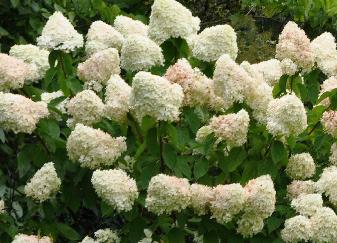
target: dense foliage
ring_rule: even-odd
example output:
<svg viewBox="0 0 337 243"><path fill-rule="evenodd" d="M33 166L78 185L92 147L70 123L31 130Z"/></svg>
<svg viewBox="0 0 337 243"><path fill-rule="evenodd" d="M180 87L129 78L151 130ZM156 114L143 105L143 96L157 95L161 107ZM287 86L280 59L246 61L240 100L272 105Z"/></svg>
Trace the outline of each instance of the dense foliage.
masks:
<svg viewBox="0 0 337 243"><path fill-rule="evenodd" d="M302 29L293 22L283 25L276 44L268 41L275 34L267 31L255 38L261 32L250 16L243 15L234 3L236 13L226 17L232 26L210 21L206 28L199 30L200 22L189 10L172 0L140 1L118 1L88 0L58 1L5 0L0 3L0 195L0 242L113 242L290 242L310 241L333 242L337 236L337 216L333 210L337 203L337 147L334 142L337 136L337 52L334 36L322 30L334 30L335 5L332 1L309 6L281 5L276 1L243 1L243 7L258 12L261 5L266 16L295 16L295 20L308 22L311 27L310 40ZM319 12L325 17L323 22L315 22ZM257 48L251 47L250 41L262 44Z"/></svg>

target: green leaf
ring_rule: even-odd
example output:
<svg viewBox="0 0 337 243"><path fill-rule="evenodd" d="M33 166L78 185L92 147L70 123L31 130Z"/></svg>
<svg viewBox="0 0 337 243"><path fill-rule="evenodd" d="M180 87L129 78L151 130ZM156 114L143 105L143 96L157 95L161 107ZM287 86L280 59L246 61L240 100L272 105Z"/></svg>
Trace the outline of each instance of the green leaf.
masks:
<svg viewBox="0 0 337 243"><path fill-rule="evenodd" d="M0 128L0 141L3 143L5 143L6 139L5 134L2 128Z"/></svg>
<svg viewBox="0 0 337 243"><path fill-rule="evenodd" d="M176 166L177 162L177 155L175 150L174 147L168 144L164 144L163 147L163 155L164 163L172 170L174 170Z"/></svg>
<svg viewBox="0 0 337 243"><path fill-rule="evenodd" d="M287 163L288 159L288 155L287 151L282 142L278 141L274 141L271 147L271 156L274 163L277 164L281 162L285 165Z"/></svg>
<svg viewBox="0 0 337 243"><path fill-rule="evenodd" d="M175 228L171 229L167 236L168 238L168 242L171 243L185 243L184 232L182 230Z"/></svg>
<svg viewBox="0 0 337 243"><path fill-rule="evenodd" d="M29 154L29 150L25 149L24 149L18 153L17 164L20 178L21 178L26 175L29 170L30 170L31 166L31 162ZM27 148L26 146L25 148Z"/></svg>
<svg viewBox="0 0 337 243"><path fill-rule="evenodd" d="M60 134L60 129L58 124L57 121L50 119L44 119L40 121L38 125L39 129L39 131L47 135L48 135L53 138L59 138Z"/></svg>
<svg viewBox="0 0 337 243"><path fill-rule="evenodd" d="M271 217L267 219L266 223L269 235L271 233L280 227L283 221L283 220L275 216L271 216Z"/></svg>
<svg viewBox="0 0 337 243"><path fill-rule="evenodd" d="M155 119L151 117L147 116L146 116L144 117L143 117L141 125L141 129L144 134L146 134L151 128L155 127L156 123L157 123Z"/></svg>
<svg viewBox="0 0 337 243"><path fill-rule="evenodd" d="M205 158L201 158L197 160L196 161L194 165L194 171L193 169L194 176L196 180L203 176L207 173L209 168L209 164L207 160Z"/></svg>
<svg viewBox="0 0 337 243"><path fill-rule="evenodd" d="M189 179L191 179L191 169L188 162L191 160L189 157L185 157L181 156L177 158L177 162L174 171L175 169L176 175L178 171L178 173L183 175Z"/></svg>
<svg viewBox="0 0 337 243"><path fill-rule="evenodd" d="M61 235L62 235L69 240L75 241L80 239L80 235L71 227L66 224L60 223L57 224L57 229L60 231Z"/></svg>
<svg viewBox="0 0 337 243"><path fill-rule="evenodd" d="M219 165L221 169L226 172L232 172L236 170L242 163L247 157L247 154L243 147L236 147L238 148L234 148L229 152L228 156L225 157L223 161L219 161Z"/></svg>

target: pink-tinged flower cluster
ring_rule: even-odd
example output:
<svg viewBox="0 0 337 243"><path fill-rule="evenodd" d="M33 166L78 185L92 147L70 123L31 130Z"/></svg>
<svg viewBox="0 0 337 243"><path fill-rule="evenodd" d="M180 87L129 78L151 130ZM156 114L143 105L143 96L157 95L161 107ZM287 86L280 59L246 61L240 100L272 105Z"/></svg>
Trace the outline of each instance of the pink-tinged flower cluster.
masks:
<svg viewBox="0 0 337 243"><path fill-rule="evenodd" d="M322 124L325 132L329 134L334 137L337 137L337 111L329 110L331 111L325 111L322 116L321 121Z"/></svg>

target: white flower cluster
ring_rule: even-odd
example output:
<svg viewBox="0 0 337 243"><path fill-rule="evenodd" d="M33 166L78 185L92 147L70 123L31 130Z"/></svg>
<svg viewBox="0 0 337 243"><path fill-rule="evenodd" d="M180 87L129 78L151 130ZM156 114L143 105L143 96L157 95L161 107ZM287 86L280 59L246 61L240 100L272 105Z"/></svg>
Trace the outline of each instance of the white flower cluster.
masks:
<svg viewBox="0 0 337 243"><path fill-rule="evenodd" d="M44 236L42 237L34 235L18 234L14 237L12 243L53 243L53 241L50 237Z"/></svg>
<svg viewBox="0 0 337 243"><path fill-rule="evenodd" d="M112 120L123 123L127 121L127 114L129 110L129 100L131 93L131 88L120 76L116 75L112 75L107 83L105 95L105 115Z"/></svg>
<svg viewBox="0 0 337 243"><path fill-rule="evenodd" d="M238 227L237 231L245 237L250 237L255 234L261 231L264 225L263 220L269 217L273 213L275 209L276 197L276 193L272 179L269 175L264 175L249 181L244 188L246 195L246 200L243 209L244 214L241 217L238 222Z"/></svg>
<svg viewBox="0 0 337 243"><path fill-rule="evenodd" d="M300 195L296 198L291 201L291 205L296 211L298 213L304 216L310 217L314 215L319 209L323 207L323 201L322 196L323 195L319 194L314 193L316 194L302 194Z"/></svg>
<svg viewBox="0 0 337 243"><path fill-rule="evenodd" d="M24 189L25 194L28 196L41 203L47 200L57 193L59 191L61 184L61 180L59 179L55 169L54 164L53 162L48 162L43 165L34 175L26 185Z"/></svg>
<svg viewBox="0 0 337 243"><path fill-rule="evenodd" d="M178 178L174 176L170 176L162 174L159 174L151 178L147 191L147 196L145 202L145 206L149 211L154 213L158 215L165 213L169 214L173 211L177 211L179 212L189 206L191 198L190 185L187 179L183 178Z"/></svg>
<svg viewBox="0 0 337 243"><path fill-rule="evenodd" d="M26 45L16 45L12 46L9 52L10 56L16 57L17 58L23 61L28 65L29 71L29 76L25 79L32 81L36 81L44 78L46 72L49 68L49 61L48 59L49 55L49 51L41 49L34 45L28 44Z"/></svg>
<svg viewBox="0 0 337 243"><path fill-rule="evenodd" d="M286 220L285 223L284 228L281 232L281 235L282 239L286 242L299 242L303 241L307 242L308 241L312 238L312 225L309 218L306 217L301 215L298 215L293 217Z"/></svg>
<svg viewBox="0 0 337 243"><path fill-rule="evenodd" d="M6 130L10 130L16 133L22 132L30 134L34 131L39 120L48 116L49 113L47 107L46 103L42 102L34 102L30 99L20 95L9 93L4 93L0 92L0 127Z"/></svg>
<svg viewBox="0 0 337 243"><path fill-rule="evenodd" d="M329 201L334 205L337 206L337 167L335 166L331 166L324 169L319 179L316 183L316 189L319 193L323 193L327 196L329 197Z"/></svg>
<svg viewBox="0 0 337 243"><path fill-rule="evenodd" d="M337 137L337 111L329 110L330 111L325 111L322 116L321 121L324 131L329 134L335 138Z"/></svg>
<svg viewBox="0 0 337 243"><path fill-rule="evenodd" d="M233 28L229 25L219 25L206 28L200 33L198 35L194 35L188 38L188 44L192 52L192 55L198 59L208 62L211 61L216 61L222 54L228 54L234 61L236 58L238 53L237 38L236 34Z"/></svg>
<svg viewBox="0 0 337 243"><path fill-rule="evenodd" d="M125 137L112 138L109 134L104 132L99 129L95 129L81 124L77 124L75 128L71 133L67 141L67 145L66 145L69 158L73 161L78 161L82 167L93 169L110 166L127 150L126 139Z"/></svg>
<svg viewBox="0 0 337 243"><path fill-rule="evenodd" d="M214 197L212 201L211 200L210 210L212 214L212 218L215 218L217 222L225 224L231 221L235 215L236 215L242 210L244 205L246 201L246 195L245 191L241 185L237 183L233 183L235 184L221 185L216 186L213 190Z"/></svg>
<svg viewBox="0 0 337 243"><path fill-rule="evenodd" d="M120 75L120 63L118 51L114 48L109 48L97 52L92 55L84 62L79 64L77 70L77 74L80 79L85 82L95 81L105 85L110 76L114 74Z"/></svg>
<svg viewBox="0 0 337 243"><path fill-rule="evenodd" d="M294 75L298 70L298 67L291 59L287 58L286 58L281 61L281 63L282 73L287 75L290 76Z"/></svg>
<svg viewBox="0 0 337 243"><path fill-rule="evenodd" d="M71 99L69 101L66 106L68 114L72 116L72 127L77 123L81 123L85 125L91 125L99 121L103 118L104 114L104 105L100 97L96 95L94 91L90 90L85 90L78 93Z"/></svg>
<svg viewBox="0 0 337 243"><path fill-rule="evenodd" d="M330 149L330 152L329 161L331 164L336 166L337 164L337 144L335 143L333 143Z"/></svg>
<svg viewBox="0 0 337 243"><path fill-rule="evenodd" d="M121 67L126 70L131 71L139 71L143 70L145 71L149 69L154 66L159 66L163 65L164 59L162 52L162 50L157 44L147 37L142 35L136 34L127 36L123 44L121 51Z"/></svg>
<svg viewBox="0 0 337 243"><path fill-rule="evenodd" d="M155 0L152 6L151 11L148 34L150 38L154 40L159 44L160 44L171 37L178 38L178 37L185 38L193 34L196 34L200 27L200 19L197 17L193 17L191 12L181 4L174 0Z"/></svg>
<svg viewBox="0 0 337 243"><path fill-rule="evenodd" d="M114 208L119 212L124 211L129 211L131 210L135 200L137 199L139 194L137 186L135 180L129 177L124 171L116 169L112 170L98 170L94 171L91 181L96 192L98 196L104 200L108 204Z"/></svg>
<svg viewBox="0 0 337 243"><path fill-rule="evenodd" d="M312 157L309 153L302 153L298 154L295 154L290 157L287 165L286 170L287 175L293 179L306 179L311 177L315 174L316 168L314 161Z"/></svg>
<svg viewBox="0 0 337 243"><path fill-rule="evenodd" d="M310 194L315 193L316 189L315 182L311 180L302 181L298 180L293 180L287 187L287 197L292 200L293 199L298 197L299 195L304 194Z"/></svg>
<svg viewBox="0 0 337 243"><path fill-rule="evenodd" d="M49 49L60 50L66 52L73 51L77 48L83 47L83 36L76 31L68 19L60 12L56 11L49 18L47 22L43 28L41 36L37 38L37 45L44 48Z"/></svg>
<svg viewBox="0 0 337 243"><path fill-rule="evenodd" d="M119 33L116 29L102 21L96 21L91 24L86 37L85 50L85 51L88 57L95 53L106 49L113 48L117 49L119 51L121 50L124 39L121 33Z"/></svg>
<svg viewBox="0 0 337 243"><path fill-rule="evenodd" d="M311 42L311 48L313 52L315 60L319 69L328 76L332 76L337 74L337 55L336 44L334 36L330 33L329 32L325 32L316 38Z"/></svg>
<svg viewBox="0 0 337 243"><path fill-rule="evenodd" d="M251 67L262 76L264 82L265 82L271 86L274 86L279 80L282 75L283 75L281 63L279 60L275 59L269 59L271 60L263 61L261 62L256 64L252 64Z"/></svg>
<svg viewBox="0 0 337 243"><path fill-rule="evenodd" d="M288 137L292 135L297 136L307 128L307 120L306 111L304 106L301 100L295 95L289 94L273 100L269 103L268 107L267 116L267 129L273 136Z"/></svg>
<svg viewBox="0 0 337 243"><path fill-rule="evenodd" d="M10 56L6 54L0 53L0 91L7 91L15 89L18 89L23 87L24 83L31 75L29 65L28 65L21 60L15 57Z"/></svg>
<svg viewBox="0 0 337 243"><path fill-rule="evenodd" d="M228 148L238 147L244 144L247 140L247 136L249 124L250 119L249 118L248 112L243 109L238 112L239 113L235 113L224 115L216 116L211 118L209 125L216 138L217 138L221 141L225 141Z"/></svg>
<svg viewBox="0 0 337 243"><path fill-rule="evenodd" d="M244 68L235 63L228 54L223 54L216 62L213 77L215 89L215 94L221 97L224 101L224 109L228 109L235 102L243 102L246 95L250 90L251 85L253 82L251 78Z"/></svg>
<svg viewBox="0 0 337 243"><path fill-rule="evenodd" d="M148 116L155 117L158 121L162 120L167 121L174 121L179 119L179 115L180 113L179 109L182 104L184 96L183 91L181 86L177 84L172 84L165 78L158 76L152 74L147 72L140 72L135 75L132 84L132 89L130 99L130 109L135 115L138 121L141 121L143 117Z"/></svg>
<svg viewBox="0 0 337 243"><path fill-rule="evenodd" d="M0 200L0 215L5 213L5 204L4 200Z"/></svg>
<svg viewBox="0 0 337 243"><path fill-rule="evenodd" d="M45 92L41 94L41 101L47 104L47 105L53 100L64 96L64 94L60 89L59 91L53 92ZM69 100L69 98L65 98L65 99L56 105L55 108L57 108L62 114L66 114L66 106ZM60 115L55 112L51 112L51 115L56 118L56 119L61 120Z"/></svg>
<svg viewBox="0 0 337 243"><path fill-rule="evenodd" d="M325 80L321 85L320 89L319 98L322 95L326 92L330 91L337 88L337 77L333 76ZM328 107L330 104L330 100L329 98L325 98L319 103L322 105L326 107Z"/></svg>
<svg viewBox="0 0 337 243"><path fill-rule="evenodd" d="M303 30L299 28L297 24L291 21L289 21L285 26L281 34L280 34L278 43L276 46L276 59L282 60L287 58L291 60L299 67L305 70L309 69L313 66L314 62L314 56L313 52L311 48L310 41Z"/></svg>
<svg viewBox="0 0 337 243"><path fill-rule="evenodd" d="M190 205L193 210L199 215L204 215L208 213L210 205L212 201L214 196L214 192L212 188L211 187L195 183L191 185L190 189L191 197Z"/></svg>
<svg viewBox="0 0 337 243"><path fill-rule="evenodd" d="M108 229L103 229L97 230L94 234L94 238L92 238L88 236L87 236L79 243L120 243L121 240L117 232L107 228Z"/></svg>
<svg viewBox="0 0 337 243"><path fill-rule="evenodd" d="M143 36L147 36L148 30L148 26L144 24L140 21L139 20L135 20L129 17L120 15L121 16L117 16L114 21L114 25L115 29L125 37L126 37L133 34L138 34Z"/></svg>
<svg viewBox="0 0 337 243"><path fill-rule="evenodd" d="M165 78L167 78L170 82L178 84L182 86L184 93L184 106L206 106L212 109L218 110L222 109L223 103L220 97L216 96L214 92L214 80L210 79L205 75L197 68L193 69L187 60L185 58L179 59L176 63L168 68L165 74Z"/></svg>

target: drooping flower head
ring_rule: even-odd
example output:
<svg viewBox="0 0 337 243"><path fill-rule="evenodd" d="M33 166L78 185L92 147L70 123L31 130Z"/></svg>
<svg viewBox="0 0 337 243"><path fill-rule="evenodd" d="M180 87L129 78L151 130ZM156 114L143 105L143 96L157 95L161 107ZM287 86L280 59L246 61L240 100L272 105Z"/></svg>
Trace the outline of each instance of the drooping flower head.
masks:
<svg viewBox="0 0 337 243"><path fill-rule="evenodd" d="M160 44L171 37L176 38L180 37L182 38L186 38L192 34L196 34L200 27L200 19L197 17L193 17L191 12L181 4L174 0L155 0L152 6L148 33L149 37L159 44Z"/></svg>
<svg viewBox="0 0 337 243"><path fill-rule="evenodd" d="M32 198L40 203L46 201L59 191L61 184L61 180L59 179L55 169L54 164L53 162L48 162L43 165L35 174L26 185L24 189L24 191L27 196Z"/></svg>
<svg viewBox="0 0 337 243"><path fill-rule="evenodd" d="M135 180L129 177L124 171L118 169L110 170L98 170L94 171L91 181L96 192L98 196L104 200L108 204L119 212L124 211L129 211L131 210L135 200L137 199L139 194Z"/></svg>
<svg viewBox="0 0 337 243"><path fill-rule="evenodd" d="M132 84L132 89L130 99L130 109L135 115L138 121L141 121L143 117L150 116L154 118L159 121L161 120L166 121L174 121L179 119L179 115L180 113L179 109L182 105L184 94L181 86L177 84L172 84L166 79L162 77L154 75L150 73L146 72L140 72L135 75Z"/></svg>
<svg viewBox="0 0 337 243"><path fill-rule="evenodd" d="M127 150L127 146L125 141L125 137L112 138L109 134L104 132L99 129L96 129L82 125L83 124L77 124L74 131L72 131L67 141L67 149L69 158L73 161L78 161L82 167L93 169L110 166Z"/></svg>
<svg viewBox="0 0 337 243"><path fill-rule="evenodd" d="M296 154L291 156L287 165L286 171L287 175L291 177L293 179L305 179L309 178L313 176L316 170L316 167L314 161L312 157L309 153L299 153L301 154Z"/></svg>
<svg viewBox="0 0 337 243"><path fill-rule="evenodd" d="M138 34L143 36L147 36L148 30L148 26L138 20L135 20L129 17L121 15L120 15L116 17L114 21L114 25L115 29L119 31L124 37L126 37L133 34Z"/></svg>
<svg viewBox="0 0 337 243"><path fill-rule="evenodd" d="M83 45L83 36L76 31L68 19L60 12L56 11L49 18L47 22L43 28L42 33L37 39L37 45L43 48L49 49L60 50L66 52L74 51L77 48L81 48Z"/></svg>

